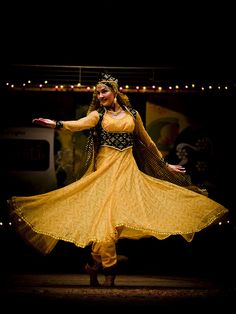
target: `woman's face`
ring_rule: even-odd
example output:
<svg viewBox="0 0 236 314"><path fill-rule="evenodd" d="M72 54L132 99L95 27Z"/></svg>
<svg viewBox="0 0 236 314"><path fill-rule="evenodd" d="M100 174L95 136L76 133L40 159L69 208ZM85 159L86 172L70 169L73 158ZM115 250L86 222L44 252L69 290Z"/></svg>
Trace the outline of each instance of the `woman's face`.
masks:
<svg viewBox="0 0 236 314"><path fill-rule="evenodd" d="M115 94L109 87L104 84L98 84L96 88L97 97L101 105L105 107L110 107L114 102Z"/></svg>

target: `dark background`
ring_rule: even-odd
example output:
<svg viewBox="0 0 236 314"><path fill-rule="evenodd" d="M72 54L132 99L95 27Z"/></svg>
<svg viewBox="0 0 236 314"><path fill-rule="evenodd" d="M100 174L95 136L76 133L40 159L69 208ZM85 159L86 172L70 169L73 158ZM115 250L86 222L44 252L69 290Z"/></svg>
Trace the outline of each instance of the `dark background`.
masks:
<svg viewBox="0 0 236 314"><path fill-rule="evenodd" d="M213 1L199 1L190 3L186 1L165 3L161 2L146 1L142 5L134 1L118 1L112 2L100 1L92 4L72 2L61 6L56 3L42 2L38 5L22 2L13 5L4 3L1 8L1 63L58 64L116 66L155 66L178 67L189 69L189 76L195 71L206 78L210 76L235 77L235 49L234 41L235 27L234 10L231 3L227 1L217 3Z"/></svg>

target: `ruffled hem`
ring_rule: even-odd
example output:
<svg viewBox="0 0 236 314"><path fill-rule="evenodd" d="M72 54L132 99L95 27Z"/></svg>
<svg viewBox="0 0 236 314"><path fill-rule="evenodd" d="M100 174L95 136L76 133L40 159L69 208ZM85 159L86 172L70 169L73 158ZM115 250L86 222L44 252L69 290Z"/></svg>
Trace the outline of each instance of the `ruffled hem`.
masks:
<svg viewBox="0 0 236 314"><path fill-rule="evenodd" d="M84 248L94 242L110 242L112 238L115 241L122 239L138 240L142 238L154 237L159 240L163 240L171 236L181 236L188 242L192 241L196 232L198 232L205 228L218 222L227 215L228 211L220 206L212 212L215 214L210 213L203 217L202 222L194 229L189 229L188 231L182 232L177 230L170 232L160 232L144 228L140 225L116 224L112 232L103 238L90 237L85 241L68 237L64 237L52 232L46 232L35 227L28 222L23 215L18 212L14 199L8 201L11 216L13 224L19 233L26 242L45 255L49 254L60 240L72 243L79 247ZM117 231L119 228L119 237L117 237Z"/></svg>

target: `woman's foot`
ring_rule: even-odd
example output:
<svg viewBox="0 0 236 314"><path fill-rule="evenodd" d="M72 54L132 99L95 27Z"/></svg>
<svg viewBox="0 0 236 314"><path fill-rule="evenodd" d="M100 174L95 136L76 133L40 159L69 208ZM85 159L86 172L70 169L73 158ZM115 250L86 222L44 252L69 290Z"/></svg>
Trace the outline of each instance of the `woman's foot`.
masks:
<svg viewBox="0 0 236 314"><path fill-rule="evenodd" d="M102 285L104 287L113 287L115 286L114 282L115 280L115 276L113 275L107 275L106 277L105 275L105 280Z"/></svg>
<svg viewBox="0 0 236 314"><path fill-rule="evenodd" d="M97 263L96 263L92 266L91 266L88 264L85 265L85 271L89 274L90 278L90 286L93 287L97 287L101 286L99 282L97 277L98 271L100 265Z"/></svg>
<svg viewBox="0 0 236 314"><path fill-rule="evenodd" d="M117 264L115 264L112 266L103 268L103 272L105 277L105 280L102 285L104 287L114 287L115 285L115 283L114 283L117 271Z"/></svg>

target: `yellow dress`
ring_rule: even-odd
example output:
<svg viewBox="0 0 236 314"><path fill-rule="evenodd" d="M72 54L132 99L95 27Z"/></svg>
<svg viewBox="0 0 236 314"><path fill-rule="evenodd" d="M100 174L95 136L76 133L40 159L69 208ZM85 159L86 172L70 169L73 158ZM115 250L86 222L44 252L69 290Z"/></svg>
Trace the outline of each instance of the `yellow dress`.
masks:
<svg viewBox="0 0 236 314"><path fill-rule="evenodd" d="M140 171L133 156L132 146L122 150L106 146L101 146L96 159L96 169L73 183L62 188L39 195L19 197L14 195L11 200L11 214L23 237L45 254L49 253L59 240L69 241L79 247L84 247L94 242L116 240L120 238L138 239L144 237L155 237L159 239L164 239L172 235L181 235L188 241L192 240L195 233L215 222L229 211L224 206L205 196L169 182L152 177ZM103 116L102 127L109 132L138 132L147 145L160 153L144 128L140 117L137 112L137 127L132 116L126 111L122 118L113 117L107 112ZM93 127L98 123L99 116L96 110L84 118L74 121L64 121L64 129L72 132L79 131Z"/></svg>

